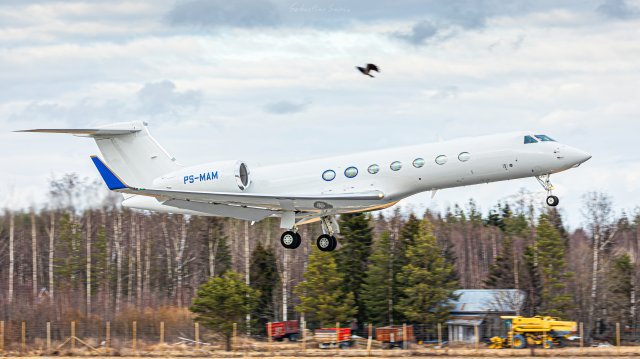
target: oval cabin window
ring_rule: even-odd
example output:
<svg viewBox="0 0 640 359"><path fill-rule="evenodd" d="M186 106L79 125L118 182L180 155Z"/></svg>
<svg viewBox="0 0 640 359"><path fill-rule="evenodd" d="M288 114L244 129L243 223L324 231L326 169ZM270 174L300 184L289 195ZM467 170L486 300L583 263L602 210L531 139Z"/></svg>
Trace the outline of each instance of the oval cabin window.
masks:
<svg viewBox="0 0 640 359"><path fill-rule="evenodd" d="M379 167L377 164L373 164L368 167L368 171L370 174L374 174L378 173L380 168Z"/></svg>
<svg viewBox="0 0 640 359"><path fill-rule="evenodd" d="M416 168L420 168L424 166L425 162L426 161L422 158L416 158L413 162L413 166Z"/></svg>
<svg viewBox="0 0 640 359"><path fill-rule="evenodd" d="M336 177L336 173L332 170L327 170L323 172L322 177L325 181L331 181Z"/></svg>
<svg viewBox="0 0 640 359"><path fill-rule="evenodd" d="M440 155L435 158L435 162L439 165L442 165L446 163L447 161L447 156L445 155Z"/></svg>
<svg viewBox="0 0 640 359"><path fill-rule="evenodd" d="M345 169L344 173L347 178L352 178L356 177L358 173L358 169L357 168L352 166L353 167L347 167L349 168Z"/></svg>
<svg viewBox="0 0 640 359"><path fill-rule="evenodd" d="M471 157L469 153L467 152L461 152L458 157L459 161L464 162L468 161L470 158Z"/></svg>
<svg viewBox="0 0 640 359"><path fill-rule="evenodd" d="M401 169L402 167L402 165L400 161L395 161L390 164L390 169L393 171L397 171Z"/></svg>

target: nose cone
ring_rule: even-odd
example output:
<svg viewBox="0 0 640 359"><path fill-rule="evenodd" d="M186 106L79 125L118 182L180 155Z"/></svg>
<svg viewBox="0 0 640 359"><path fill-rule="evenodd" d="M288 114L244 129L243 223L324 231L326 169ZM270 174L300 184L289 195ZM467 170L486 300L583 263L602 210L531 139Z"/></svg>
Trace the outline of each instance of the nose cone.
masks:
<svg viewBox="0 0 640 359"><path fill-rule="evenodd" d="M568 147L562 151L563 156L565 160L573 167L577 167L584 162L588 160L592 157L589 153L572 147Z"/></svg>

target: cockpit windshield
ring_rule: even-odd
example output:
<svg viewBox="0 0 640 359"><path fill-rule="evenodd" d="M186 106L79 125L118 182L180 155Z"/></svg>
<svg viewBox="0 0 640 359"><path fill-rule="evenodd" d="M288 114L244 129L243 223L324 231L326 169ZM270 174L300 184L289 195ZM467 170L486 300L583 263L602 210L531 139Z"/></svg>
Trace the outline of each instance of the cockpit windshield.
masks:
<svg viewBox="0 0 640 359"><path fill-rule="evenodd" d="M535 135L535 137L541 141L551 141L555 142L555 140L546 135Z"/></svg>
<svg viewBox="0 0 640 359"><path fill-rule="evenodd" d="M538 141L531 136L527 135L525 136L524 137L524 144L526 144L537 143Z"/></svg>

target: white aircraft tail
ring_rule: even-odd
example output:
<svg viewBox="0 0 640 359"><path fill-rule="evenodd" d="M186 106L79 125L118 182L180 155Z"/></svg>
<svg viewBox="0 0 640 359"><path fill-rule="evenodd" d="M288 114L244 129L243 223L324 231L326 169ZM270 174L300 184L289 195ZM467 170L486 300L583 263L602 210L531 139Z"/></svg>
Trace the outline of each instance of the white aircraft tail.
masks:
<svg viewBox="0 0 640 359"><path fill-rule="evenodd" d="M112 124L91 129L39 129L19 131L20 132L61 133L72 134L78 136L94 138L107 164L125 182L138 187L151 187L153 180L163 174L180 169L182 166L177 163L175 159L166 152L150 134L144 122L140 121Z"/></svg>

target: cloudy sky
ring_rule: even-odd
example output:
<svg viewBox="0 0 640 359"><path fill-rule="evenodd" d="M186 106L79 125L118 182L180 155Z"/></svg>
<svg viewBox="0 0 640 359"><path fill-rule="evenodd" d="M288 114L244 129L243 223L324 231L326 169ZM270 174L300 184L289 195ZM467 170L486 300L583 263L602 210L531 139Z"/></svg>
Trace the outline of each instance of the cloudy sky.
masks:
<svg viewBox="0 0 640 359"><path fill-rule="evenodd" d="M374 2L362 0L289 0L19 1L0 1L0 207L24 208L45 203L49 179L71 172L93 178L98 176L88 156L98 152L92 140L58 135L22 134L11 130L45 127L80 127L141 119L146 121L157 140L180 161L187 164L219 159L242 159L253 165L277 163L349 152L423 143L458 137L531 129L592 153L593 158L578 169L554 176L563 212L573 228L581 224L581 195L589 191L609 192L618 211L632 212L640 203L640 0L519 1L459 0L448 1L394 0ZM511 199L523 187L541 200L545 197L534 178L441 191L432 201L428 193L414 196L403 204L416 210L439 209L475 198L485 212L499 201ZM360 75L353 66L369 62L377 63L383 71L375 80Z"/></svg>

